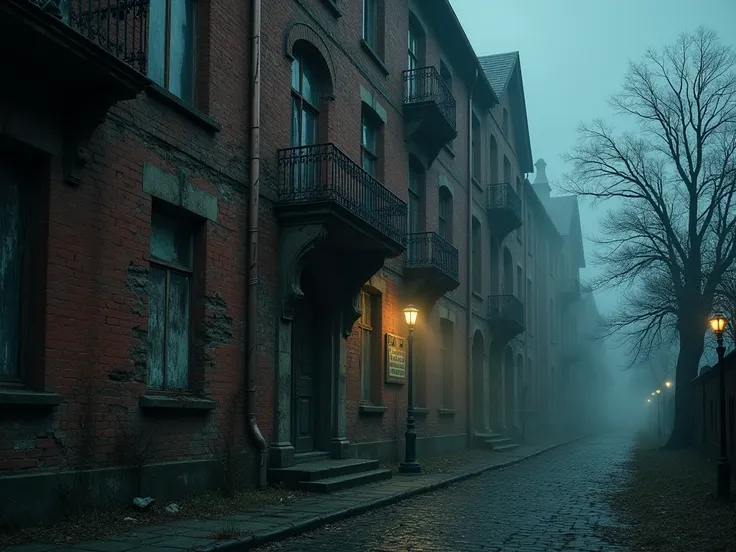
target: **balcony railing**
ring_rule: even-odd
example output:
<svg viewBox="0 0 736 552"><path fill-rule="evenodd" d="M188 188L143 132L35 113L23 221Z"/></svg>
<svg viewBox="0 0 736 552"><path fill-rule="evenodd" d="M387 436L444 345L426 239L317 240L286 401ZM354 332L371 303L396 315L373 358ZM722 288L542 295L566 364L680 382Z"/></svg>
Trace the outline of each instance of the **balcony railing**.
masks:
<svg viewBox="0 0 736 552"><path fill-rule="evenodd" d="M408 105L429 102L435 102L446 120L453 130L456 130L456 101L451 91L435 67L431 66L404 71L404 103Z"/></svg>
<svg viewBox="0 0 736 552"><path fill-rule="evenodd" d="M522 326L524 325L524 306L522 301L514 295L493 295L489 297L489 318L494 321L512 321L517 323Z"/></svg>
<svg viewBox="0 0 736 552"><path fill-rule="evenodd" d="M406 245L407 204L385 187L332 143L323 144L285 149L278 152L279 183L279 193L280 201L285 204L307 204L323 202L334 202L341 206L401 245Z"/></svg>
<svg viewBox="0 0 736 552"><path fill-rule="evenodd" d="M148 18L150 0L27 0L62 21L74 30L143 74L147 74Z"/></svg>
<svg viewBox="0 0 736 552"><path fill-rule="evenodd" d="M458 250L444 239L434 232L410 233L407 238L406 266L410 268L431 266L437 268L447 275L458 281Z"/></svg>
<svg viewBox="0 0 736 552"><path fill-rule="evenodd" d="M522 221L522 209L521 200L512 185L505 183L501 184L493 184L489 186L489 194L488 205L489 209L508 209Z"/></svg>

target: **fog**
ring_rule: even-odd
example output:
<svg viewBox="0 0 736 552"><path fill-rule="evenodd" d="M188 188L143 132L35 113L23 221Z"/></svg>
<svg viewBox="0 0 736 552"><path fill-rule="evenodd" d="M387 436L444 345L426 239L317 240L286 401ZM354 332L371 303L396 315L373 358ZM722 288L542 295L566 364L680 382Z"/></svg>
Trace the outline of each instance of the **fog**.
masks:
<svg viewBox="0 0 736 552"><path fill-rule="evenodd" d="M533 156L537 159L543 157L547 163L547 173L555 194L555 184L563 183L570 168L561 157L576 143L578 125L602 117L618 129L627 122L617 118L608 98L620 91L629 62L640 60L647 49L672 44L681 33L694 31L701 24L715 31L724 45L736 46L736 33L732 30L736 16L736 3L732 0L705 0L698 2L683 0L624 0L617 2L581 0L515 0L450 0L478 56L515 50L520 53ZM637 363L632 368L628 349L615 338L608 338L603 345L606 365L611 378L606 390L608 397L599 403L607 419L617 427L642 425L649 414L647 398L655 388L674 376L674 363L677 357L677 342L665 345L660 356ZM592 262L595 245L592 240L600 231L600 218L614 203L594 206L581 200L580 207L587 266L581 273L583 283L599 274L601 269ZM620 289L596 291L595 298L601 314L608 315L620 299ZM713 344L708 341L700 365L711 365L716 359Z"/></svg>

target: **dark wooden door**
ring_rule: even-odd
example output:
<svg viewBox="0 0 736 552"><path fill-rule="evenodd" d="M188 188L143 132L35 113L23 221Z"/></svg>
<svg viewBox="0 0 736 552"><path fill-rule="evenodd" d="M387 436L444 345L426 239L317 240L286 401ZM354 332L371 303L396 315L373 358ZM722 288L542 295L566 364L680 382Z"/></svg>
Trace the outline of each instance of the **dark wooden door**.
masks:
<svg viewBox="0 0 736 552"><path fill-rule="evenodd" d="M294 387L293 398L293 407L294 419L293 423L294 445L297 453L314 451L315 447L316 417L316 397L317 385L316 381L315 336L313 309L309 301L301 301L294 312L292 351L292 375Z"/></svg>

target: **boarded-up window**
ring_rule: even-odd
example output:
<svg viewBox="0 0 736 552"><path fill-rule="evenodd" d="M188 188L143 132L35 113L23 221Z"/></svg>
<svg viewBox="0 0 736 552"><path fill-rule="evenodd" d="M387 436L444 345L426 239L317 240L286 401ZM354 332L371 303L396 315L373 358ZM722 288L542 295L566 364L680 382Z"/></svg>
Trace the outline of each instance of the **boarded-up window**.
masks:
<svg viewBox="0 0 736 552"><path fill-rule="evenodd" d="M23 237L24 225L20 183L0 168L0 380L16 380L20 378L20 350L22 321L21 316L22 297L21 299L23 256Z"/></svg>
<svg viewBox="0 0 736 552"><path fill-rule="evenodd" d="M149 331L148 386L152 388L164 389L169 388L186 388L188 384L190 353L190 303L192 286L193 238L191 230L172 219L154 212L152 219L151 240L150 244L151 264L149 283Z"/></svg>

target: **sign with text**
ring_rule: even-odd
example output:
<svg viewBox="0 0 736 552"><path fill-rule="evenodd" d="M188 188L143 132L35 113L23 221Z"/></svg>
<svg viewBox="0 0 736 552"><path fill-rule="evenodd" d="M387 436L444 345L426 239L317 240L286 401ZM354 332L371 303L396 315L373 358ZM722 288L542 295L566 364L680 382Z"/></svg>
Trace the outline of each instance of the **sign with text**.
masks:
<svg viewBox="0 0 736 552"><path fill-rule="evenodd" d="M385 336L385 348L386 354L385 367L385 381L388 383L397 383L402 384L406 382L407 359L407 343L406 338L387 333Z"/></svg>

